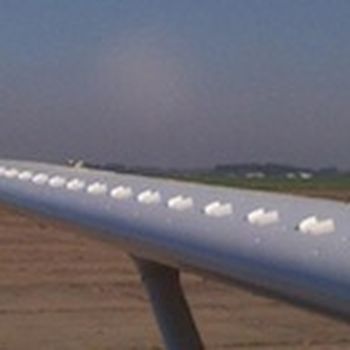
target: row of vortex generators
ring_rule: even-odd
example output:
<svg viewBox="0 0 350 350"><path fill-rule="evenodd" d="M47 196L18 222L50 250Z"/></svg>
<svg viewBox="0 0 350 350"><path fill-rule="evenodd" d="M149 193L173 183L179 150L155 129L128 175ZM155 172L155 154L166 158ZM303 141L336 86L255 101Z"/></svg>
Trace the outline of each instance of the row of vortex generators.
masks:
<svg viewBox="0 0 350 350"><path fill-rule="evenodd" d="M50 176L45 173L34 173L28 170L21 171L15 168L0 167L0 177L4 177L10 179L17 179L21 181L30 181L37 185L43 185L47 184L53 188L60 188L64 187L68 190L73 191L80 191L86 189L86 192L91 195L104 195L108 193L113 198L120 200L131 199L134 195L132 188L127 186L118 186L110 190L106 184L101 182L96 182L89 184L78 178L68 179L58 175ZM315 236L333 233L335 230L335 224L333 219L324 219L322 220L315 216L311 216L304 219L296 226L297 230L304 234L310 234ZM281 220L277 210L267 210L264 208L258 208L249 213L245 218L250 224L258 226L265 226L277 223ZM208 216L218 218L233 215L232 203L222 203L217 200L206 205L203 209L203 213ZM180 195L168 199L167 203L167 207L177 211L184 211L194 207L194 203L193 198ZM136 200L140 203L148 205L158 204L162 201L161 194L157 191L148 189L136 195Z"/></svg>

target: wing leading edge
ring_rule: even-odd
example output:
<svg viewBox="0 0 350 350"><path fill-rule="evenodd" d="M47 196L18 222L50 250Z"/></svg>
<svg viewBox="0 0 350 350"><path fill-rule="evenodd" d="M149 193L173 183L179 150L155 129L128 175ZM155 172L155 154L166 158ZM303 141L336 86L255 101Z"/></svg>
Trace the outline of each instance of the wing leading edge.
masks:
<svg viewBox="0 0 350 350"><path fill-rule="evenodd" d="M227 189L143 177L29 162L9 161L0 161L0 201L34 213L77 225L91 231L98 237L111 240L134 256L181 269L188 269L223 279L265 292L345 318L350 319L350 231L350 207L343 203L252 191Z"/></svg>

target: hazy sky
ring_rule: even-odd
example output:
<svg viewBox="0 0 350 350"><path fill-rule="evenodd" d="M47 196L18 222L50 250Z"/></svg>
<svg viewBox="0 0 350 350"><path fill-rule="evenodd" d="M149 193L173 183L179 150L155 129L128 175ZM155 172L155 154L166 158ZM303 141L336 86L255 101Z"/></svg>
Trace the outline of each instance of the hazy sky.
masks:
<svg viewBox="0 0 350 350"><path fill-rule="evenodd" d="M259 161L271 161L315 166L334 165L350 169L350 0L59 0L0 0L0 156L25 159L60 160L71 157L100 162L112 161L133 164L167 166L205 166L220 163Z"/></svg>

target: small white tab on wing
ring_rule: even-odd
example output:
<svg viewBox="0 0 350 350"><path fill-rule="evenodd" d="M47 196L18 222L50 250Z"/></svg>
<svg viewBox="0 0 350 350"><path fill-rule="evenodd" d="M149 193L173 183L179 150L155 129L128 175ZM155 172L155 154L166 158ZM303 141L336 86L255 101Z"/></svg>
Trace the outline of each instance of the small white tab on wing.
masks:
<svg viewBox="0 0 350 350"><path fill-rule="evenodd" d="M119 200L128 199L132 197L133 193L132 189L129 187L121 186L119 186L111 190L110 194L111 196L112 197Z"/></svg>
<svg viewBox="0 0 350 350"><path fill-rule="evenodd" d="M38 185L42 185L46 183L48 181L49 177L47 174L43 173L39 173L37 174L32 178L32 182Z"/></svg>
<svg viewBox="0 0 350 350"><path fill-rule="evenodd" d="M336 228L334 220L332 219L319 220L316 216L311 216L306 218L300 222L297 228L300 232L304 234L319 235L329 234L334 233Z"/></svg>
<svg viewBox="0 0 350 350"><path fill-rule="evenodd" d="M9 168L11 169L7 169L4 171L4 175L6 178L10 178L10 179L14 178L18 176L19 172L16 168Z"/></svg>
<svg viewBox="0 0 350 350"><path fill-rule="evenodd" d="M67 180L63 177L59 176L53 176L49 181L49 186L56 188L63 187L65 185L66 181Z"/></svg>
<svg viewBox="0 0 350 350"><path fill-rule="evenodd" d="M78 191L83 189L85 186L85 182L82 180L75 178L77 179L70 180L67 184L66 186L68 190L74 191Z"/></svg>
<svg viewBox="0 0 350 350"><path fill-rule="evenodd" d="M247 215L247 218L248 222L254 225L260 226L264 226L273 224L279 222L280 218L279 219L279 214L277 210L271 210L269 211L263 208L260 208L253 211Z"/></svg>
<svg viewBox="0 0 350 350"><path fill-rule="evenodd" d="M157 191L146 190L138 195L137 198L138 202L142 203L143 204L156 204L160 202L161 201L161 197L159 192Z"/></svg>
<svg viewBox="0 0 350 350"><path fill-rule="evenodd" d="M233 211L232 206L230 203L222 203L218 201L216 201L211 203L204 207L204 212L207 216L216 217L222 217L226 216L231 215Z"/></svg>
<svg viewBox="0 0 350 350"><path fill-rule="evenodd" d="M30 171L23 171L19 173L18 178L19 180L24 181L28 181L32 179L33 177L33 173Z"/></svg>
<svg viewBox="0 0 350 350"><path fill-rule="evenodd" d="M6 168L1 166L0 169L0 176L4 176L6 169Z"/></svg>
<svg viewBox="0 0 350 350"><path fill-rule="evenodd" d="M106 184L98 182L96 182L88 186L87 191L89 194L98 195L104 194L107 192L108 188Z"/></svg>
<svg viewBox="0 0 350 350"><path fill-rule="evenodd" d="M190 197L184 197L180 195L179 195L168 200L167 206L172 209L179 211L181 211L189 209L193 207L193 199Z"/></svg>

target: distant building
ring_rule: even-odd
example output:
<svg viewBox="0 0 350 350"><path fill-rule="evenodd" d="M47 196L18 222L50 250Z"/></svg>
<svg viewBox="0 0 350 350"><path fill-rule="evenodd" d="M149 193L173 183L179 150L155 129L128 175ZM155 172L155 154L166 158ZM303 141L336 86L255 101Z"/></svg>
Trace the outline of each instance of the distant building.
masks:
<svg viewBox="0 0 350 350"><path fill-rule="evenodd" d="M305 172L300 172L299 175L301 179L308 180L314 177L315 176L311 173Z"/></svg>
<svg viewBox="0 0 350 350"><path fill-rule="evenodd" d="M80 160L68 159L67 162L68 165L75 168L83 168L85 166L85 162L82 160Z"/></svg>
<svg viewBox="0 0 350 350"><path fill-rule="evenodd" d="M266 177L265 173L261 172L251 172L253 173L249 173L245 174L245 177L248 179L261 179Z"/></svg>

